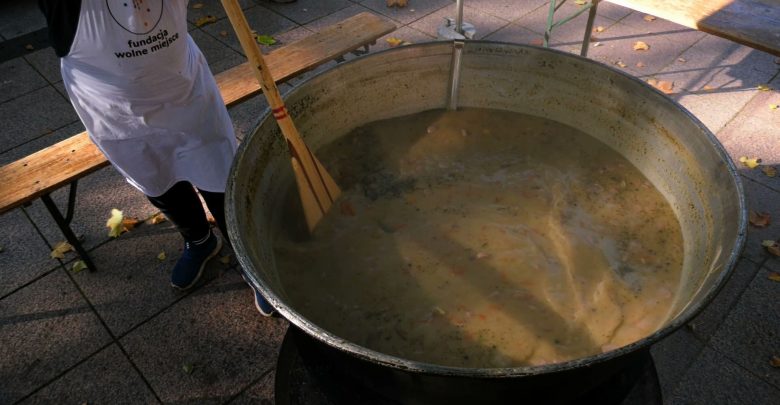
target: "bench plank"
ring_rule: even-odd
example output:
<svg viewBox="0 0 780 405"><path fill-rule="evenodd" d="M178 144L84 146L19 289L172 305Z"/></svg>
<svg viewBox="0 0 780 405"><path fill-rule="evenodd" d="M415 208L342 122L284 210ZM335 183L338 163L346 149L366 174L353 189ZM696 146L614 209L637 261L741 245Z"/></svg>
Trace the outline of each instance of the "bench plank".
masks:
<svg viewBox="0 0 780 405"><path fill-rule="evenodd" d="M363 12L324 29L317 34L311 35L277 50L271 52L264 58L276 82L282 82L319 66L337 57L366 45L371 44L379 37L391 32L395 29L395 25L371 13ZM216 79L226 105L230 106L257 94L260 90L259 85L250 67L245 63L224 72L228 74L217 75Z"/></svg>
<svg viewBox="0 0 780 405"><path fill-rule="evenodd" d="M728 39L738 43L776 55L780 57L780 0L606 0L613 3L648 14L691 28Z"/></svg>
<svg viewBox="0 0 780 405"><path fill-rule="evenodd" d="M66 185L109 164L105 157L90 140L85 131L0 168L0 184L2 188L0 195L0 214L15 208ZM351 51L372 43L378 38L394 30L395 25L371 13L365 12L349 18L322 31L269 53L265 58L276 82L282 82ZM248 65L245 63L214 76L226 105L231 106L259 93L260 88Z"/></svg>

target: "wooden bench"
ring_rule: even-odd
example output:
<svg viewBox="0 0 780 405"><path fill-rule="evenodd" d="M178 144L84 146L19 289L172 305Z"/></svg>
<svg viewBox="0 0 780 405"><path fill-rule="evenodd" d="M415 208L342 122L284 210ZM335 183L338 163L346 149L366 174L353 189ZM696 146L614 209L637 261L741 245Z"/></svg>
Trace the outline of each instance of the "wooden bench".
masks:
<svg viewBox="0 0 780 405"><path fill-rule="evenodd" d="M780 1L774 0L591 0L590 9L581 55L587 55L593 23L598 5L602 1L607 1L634 10L661 18L694 29L727 39L780 57ZM545 37L547 38L554 26L550 17ZM550 16L555 10L551 7Z"/></svg>
<svg viewBox="0 0 780 405"><path fill-rule="evenodd" d="M67 240L71 244L90 270L96 270L93 263L70 228L75 202L77 180L108 165L106 158L90 140L85 131L0 168L0 182L4 191L0 195L0 215L40 197ZM265 59L276 82L283 82L329 61L342 59L346 53L364 51L380 37L395 30L395 25L373 14L365 12L354 16L300 40L270 52ZM232 106L259 93L260 87L248 64L244 63L215 76L217 83L226 106ZM63 215L51 198L50 193L66 185L70 185L67 212Z"/></svg>

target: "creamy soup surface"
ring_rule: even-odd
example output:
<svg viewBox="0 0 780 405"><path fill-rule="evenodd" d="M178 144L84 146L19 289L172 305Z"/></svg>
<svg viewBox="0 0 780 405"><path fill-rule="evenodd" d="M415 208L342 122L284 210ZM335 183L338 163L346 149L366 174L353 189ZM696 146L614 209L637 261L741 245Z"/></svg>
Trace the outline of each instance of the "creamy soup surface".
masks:
<svg viewBox="0 0 780 405"><path fill-rule="evenodd" d="M373 350L416 361L459 367L507 367L560 362L612 350L647 336L665 323L682 268L682 237L678 223L668 203L635 167L606 145L580 131L546 119L497 110L467 109L458 112L430 111L373 123L358 129L318 153L345 193L307 241L294 240L285 230L277 233L274 246L278 274L292 307L314 323L336 335Z"/></svg>

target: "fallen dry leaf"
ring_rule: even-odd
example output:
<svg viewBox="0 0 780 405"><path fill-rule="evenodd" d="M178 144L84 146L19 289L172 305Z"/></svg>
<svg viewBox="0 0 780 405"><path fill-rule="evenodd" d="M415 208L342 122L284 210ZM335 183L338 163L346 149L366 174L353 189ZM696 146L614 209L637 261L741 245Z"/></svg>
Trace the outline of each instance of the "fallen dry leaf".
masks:
<svg viewBox="0 0 780 405"><path fill-rule="evenodd" d="M650 46L646 43L642 41L636 41L633 46L633 50L638 51L646 51L650 49Z"/></svg>
<svg viewBox="0 0 780 405"><path fill-rule="evenodd" d="M780 106L777 104L769 104L769 108L772 110L777 110Z"/></svg>
<svg viewBox="0 0 780 405"><path fill-rule="evenodd" d="M745 156L743 156L739 158L739 160L745 166L751 169L758 167L761 162L761 158L749 158Z"/></svg>
<svg viewBox="0 0 780 405"><path fill-rule="evenodd" d="M761 84L757 86L757 89L760 91L769 91L772 89L769 85L763 84Z"/></svg>
<svg viewBox="0 0 780 405"><path fill-rule="evenodd" d="M107 220L106 225L109 229L108 236L116 238L122 233L123 227L123 212L115 208L111 210L111 217Z"/></svg>
<svg viewBox="0 0 780 405"><path fill-rule="evenodd" d="M135 218L129 217L131 218L126 218L122 219L123 231L130 231L136 227L140 221L136 218Z"/></svg>
<svg viewBox="0 0 780 405"><path fill-rule="evenodd" d="M61 241L63 242L58 243L50 253L50 257L53 258L64 259L65 257L64 253L68 252L73 251L73 246L66 241Z"/></svg>
<svg viewBox="0 0 780 405"><path fill-rule="evenodd" d="M35 49L33 45L31 44L26 44L25 47L25 49L31 51Z"/></svg>
<svg viewBox="0 0 780 405"><path fill-rule="evenodd" d="M192 8L195 9L200 9L204 7L203 3L196 3L192 5Z"/></svg>
<svg viewBox="0 0 780 405"><path fill-rule="evenodd" d="M273 36L262 34L264 35L255 35L255 40L260 44L269 46L277 43L277 41Z"/></svg>
<svg viewBox="0 0 780 405"><path fill-rule="evenodd" d="M531 46L532 45L537 46L543 46L544 40L540 38L536 38L530 41Z"/></svg>
<svg viewBox="0 0 780 405"><path fill-rule="evenodd" d="M704 87L703 85L703 90L706 91L710 91L715 89L714 87L709 85L705 85Z"/></svg>
<svg viewBox="0 0 780 405"><path fill-rule="evenodd" d="M651 22L657 19L655 18L657 17L650 15L646 15L642 18L646 21Z"/></svg>
<svg viewBox="0 0 780 405"><path fill-rule="evenodd" d="M769 213L765 212L759 212L750 210L749 215L749 220L750 224L756 227L761 228L768 226L771 222L771 217Z"/></svg>
<svg viewBox="0 0 780 405"><path fill-rule="evenodd" d="M684 58L681 57L676 60L681 63L685 63L688 61Z"/></svg>
<svg viewBox="0 0 780 405"><path fill-rule="evenodd" d="M587 0L575 0L574 3L581 6L586 4L587 2Z"/></svg>
<svg viewBox="0 0 780 405"><path fill-rule="evenodd" d="M595 28L595 32L599 32L599 33L604 31L606 29L602 26L598 26Z"/></svg>
<svg viewBox="0 0 780 405"><path fill-rule="evenodd" d="M777 175L777 169L773 166L761 166L761 169L764 174L769 177L776 177Z"/></svg>
<svg viewBox="0 0 780 405"><path fill-rule="evenodd" d="M616 65L622 68L625 68L627 65L621 61L618 61L614 63L616 64Z"/></svg>
<svg viewBox="0 0 780 405"><path fill-rule="evenodd" d="M651 78L647 80L647 83L661 91L666 94L672 94L674 87L674 82L673 82Z"/></svg>
<svg viewBox="0 0 780 405"><path fill-rule="evenodd" d="M643 62L637 62L636 65L637 68L642 68L646 66Z"/></svg>
<svg viewBox="0 0 780 405"><path fill-rule="evenodd" d="M391 7L396 6L399 8L402 8L406 6L408 2L408 0L386 0L386 3L387 7Z"/></svg>
<svg viewBox="0 0 780 405"><path fill-rule="evenodd" d="M227 37L228 33L228 32L224 30L219 32L219 35L223 37Z"/></svg>
<svg viewBox="0 0 780 405"><path fill-rule="evenodd" d="M217 21L217 18L211 15L207 15L205 16L197 19L195 23L196 27L201 27L206 25L211 24Z"/></svg>
<svg viewBox="0 0 780 405"><path fill-rule="evenodd" d="M153 225L155 225L166 221L167 219L164 215L163 213L157 213L148 221Z"/></svg>
<svg viewBox="0 0 780 405"><path fill-rule="evenodd" d="M592 44L593 47L597 47L602 46L602 43L600 42L596 42Z"/></svg>
<svg viewBox="0 0 780 405"><path fill-rule="evenodd" d="M773 240L765 240L762 242L762 246L766 248L768 252L775 256L780 256L780 245L777 241Z"/></svg>
<svg viewBox="0 0 780 405"><path fill-rule="evenodd" d="M404 42L402 39L394 37L390 37L386 39L386 41L390 47L396 47L400 45Z"/></svg>
<svg viewBox="0 0 780 405"><path fill-rule="evenodd" d="M161 261L164 261L166 259L166 255L164 251L162 251L157 255L157 259Z"/></svg>
<svg viewBox="0 0 780 405"><path fill-rule="evenodd" d="M780 273L774 272L770 272L768 279L769 279L776 282L780 282Z"/></svg>
<svg viewBox="0 0 780 405"><path fill-rule="evenodd" d="M219 258L220 262L225 265L229 265L231 260L231 255L226 255Z"/></svg>
<svg viewBox="0 0 780 405"><path fill-rule="evenodd" d="M776 368L780 368L780 357L774 355L770 361L770 364L771 366Z"/></svg>
<svg viewBox="0 0 780 405"><path fill-rule="evenodd" d="M75 273L82 271L87 268L87 267L84 261L80 260L73 262L73 264L71 270Z"/></svg>

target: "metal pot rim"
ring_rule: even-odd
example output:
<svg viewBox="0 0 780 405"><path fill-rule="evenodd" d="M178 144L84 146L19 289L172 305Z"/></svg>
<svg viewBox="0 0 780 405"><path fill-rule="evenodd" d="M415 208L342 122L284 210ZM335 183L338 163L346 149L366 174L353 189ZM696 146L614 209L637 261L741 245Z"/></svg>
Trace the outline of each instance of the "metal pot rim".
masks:
<svg viewBox="0 0 780 405"><path fill-rule="evenodd" d="M558 50L532 45L480 40L471 40L466 42L464 53L468 53L469 44L510 46L554 53L565 58L575 59L583 63L588 63L621 75L658 95L661 102L670 103L689 118L705 135L708 141L725 164L737 191L739 214L737 237L723 271L718 275L713 287L700 301L662 328L638 341L608 352L558 363L532 366L497 368L471 368L446 366L403 359L363 347L334 335L310 321L289 306L254 276L255 265L244 254L247 250L237 231L230 225L237 222L233 192L235 184L235 168L248 143L255 132L251 133L239 146L228 181L227 190L227 211L229 234L241 266L254 271L246 272L246 277L288 321L314 338L336 349L370 362L405 371L417 373L478 378L509 378L561 372L608 361L647 347L661 340L691 320L704 309L721 289L732 273L746 240L747 214L743 187L736 167L723 147L711 131L697 118L679 103L642 80L612 66ZM406 48L439 47L452 41L433 41L407 45L397 48L391 48L341 63L335 67L359 63L363 60L401 51ZM286 95L286 99L320 75L305 79ZM269 118L270 108L266 107L258 120L258 125Z"/></svg>

